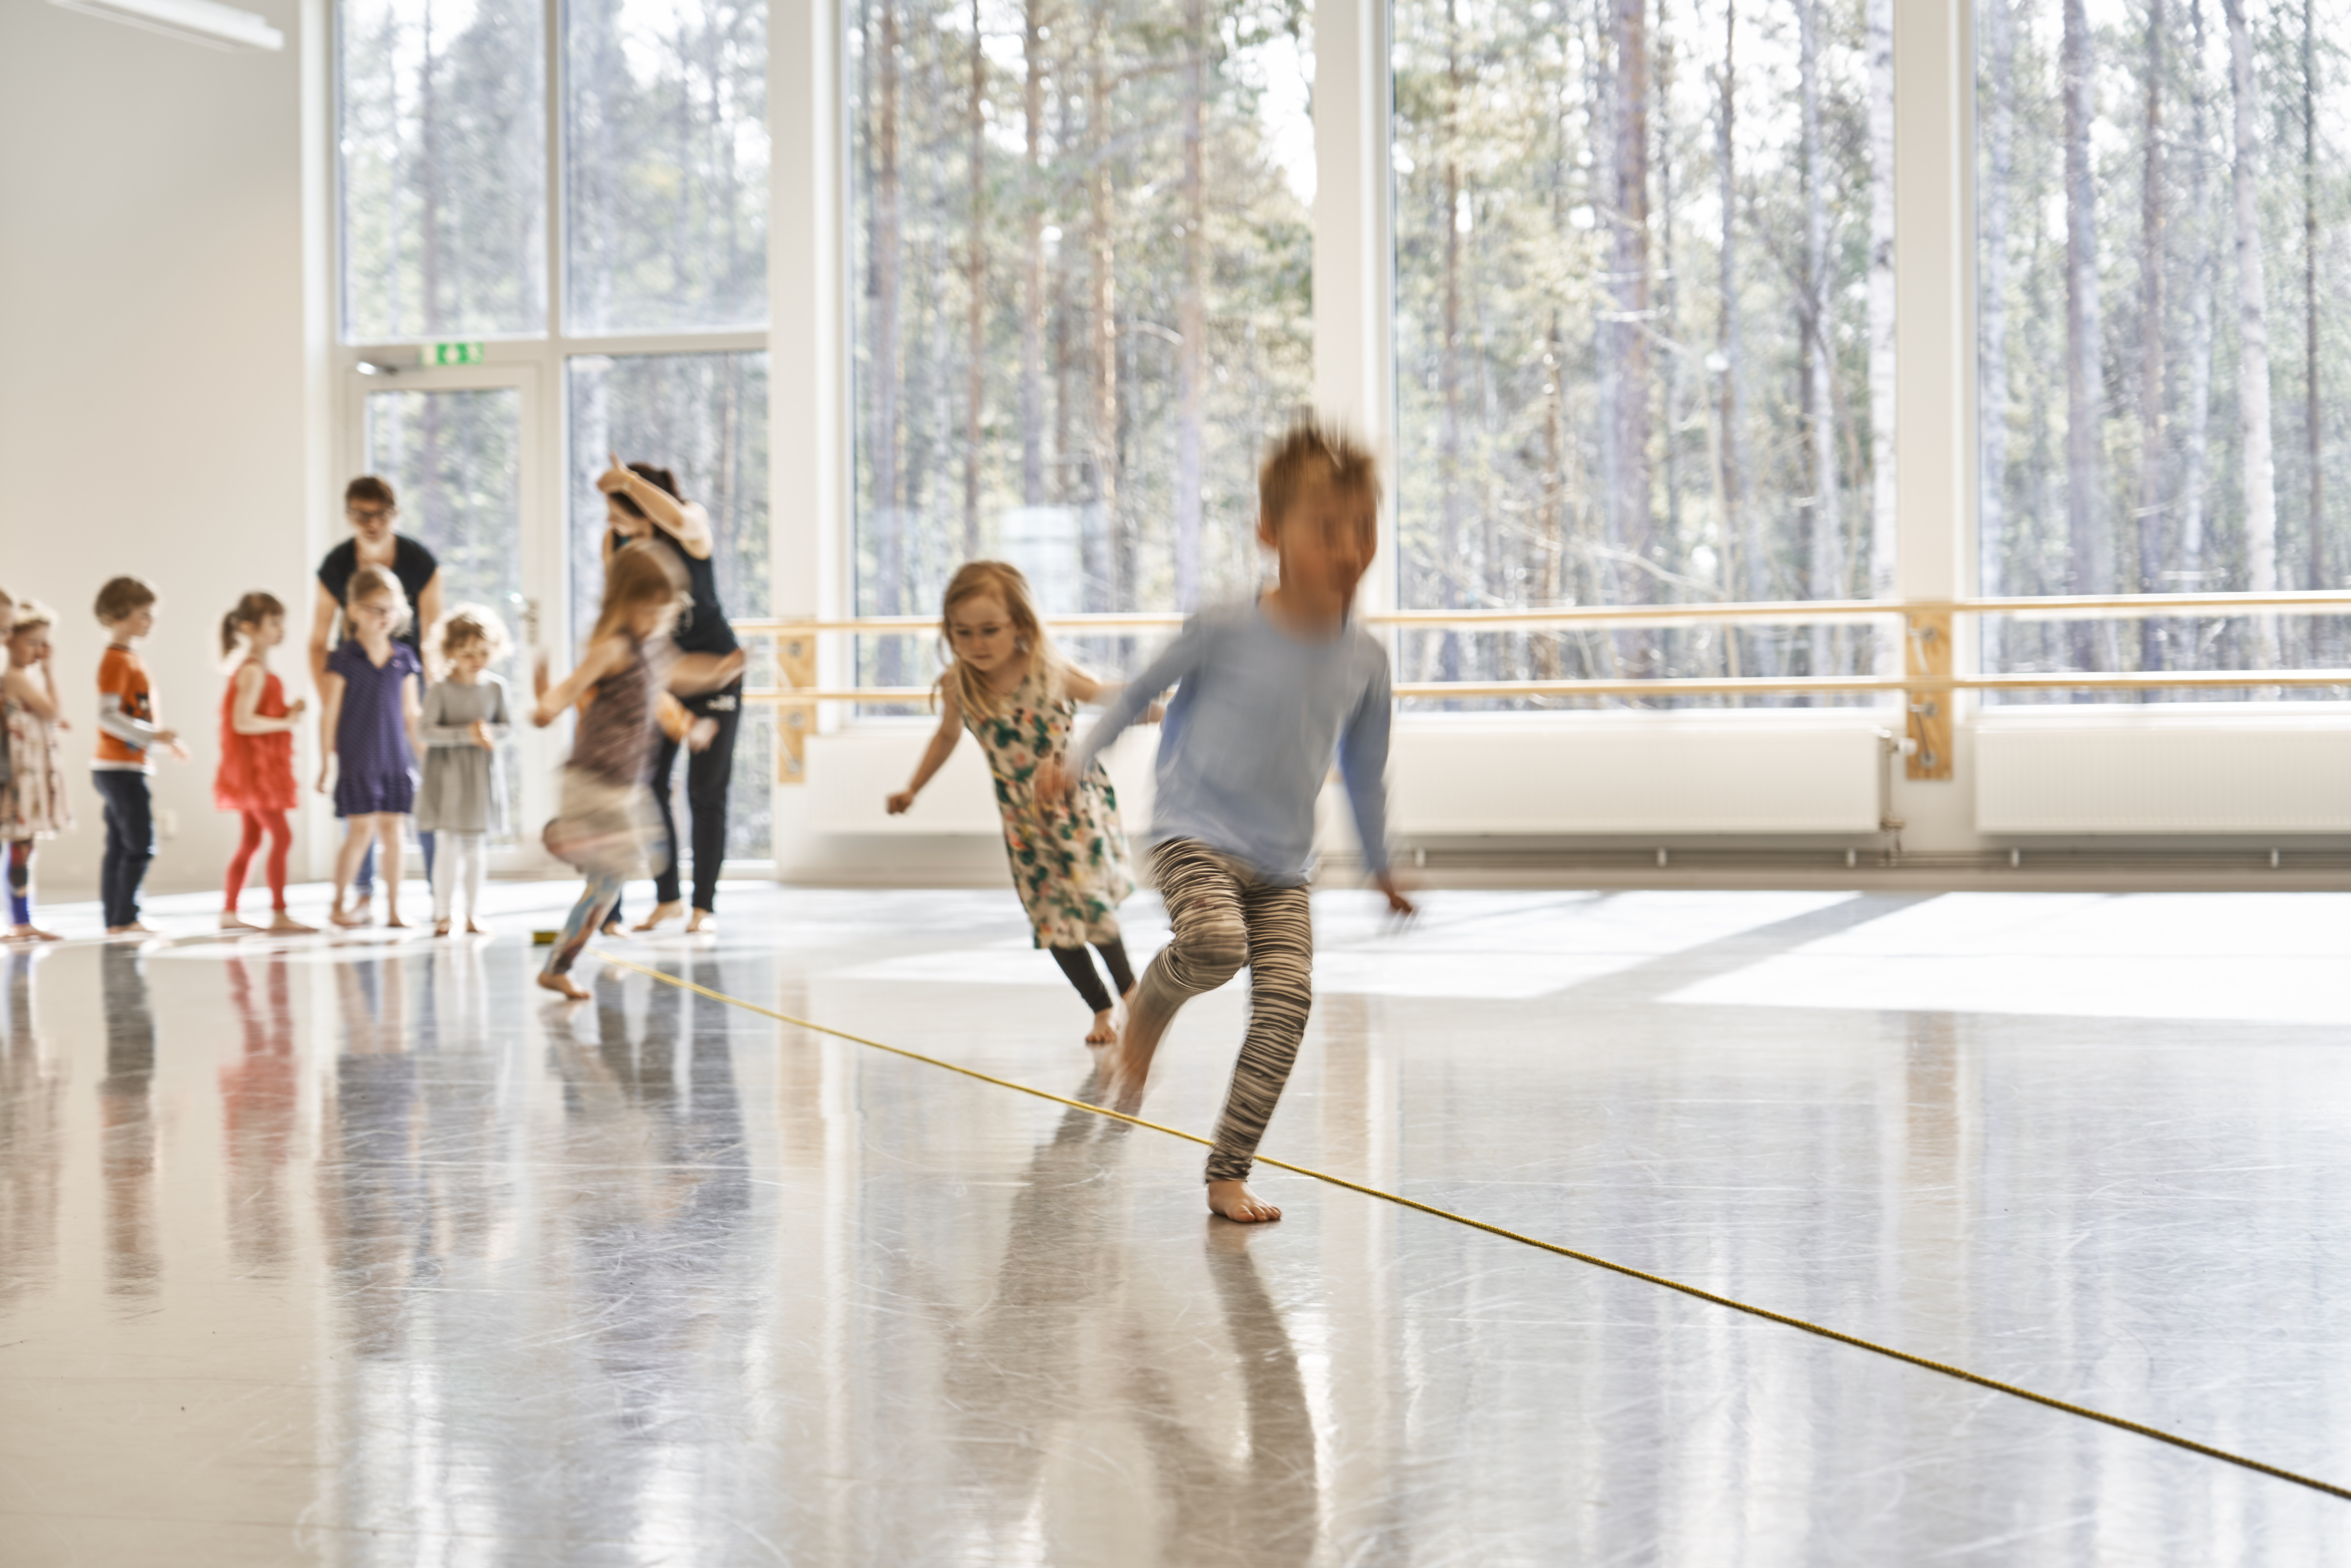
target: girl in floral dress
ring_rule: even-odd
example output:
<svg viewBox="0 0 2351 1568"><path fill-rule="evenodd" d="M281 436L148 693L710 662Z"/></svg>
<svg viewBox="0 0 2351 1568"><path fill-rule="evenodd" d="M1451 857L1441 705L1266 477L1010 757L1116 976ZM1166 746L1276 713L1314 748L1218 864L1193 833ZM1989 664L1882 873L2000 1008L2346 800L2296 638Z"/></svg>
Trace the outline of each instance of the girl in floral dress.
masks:
<svg viewBox="0 0 2351 1568"><path fill-rule="evenodd" d="M0 789L0 841L4 841L10 913L8 940L16 942L57 941L57 936L33 925L33 861L37 842L73 826L60 765L58 732L68 727L61 713L50 663L52 614L46 607L29 600L16 603L5 633L5 671L0 671L0 715L5 715L5 732L0 737L9 754L11 787Z"/></svg>
<svg viewBox="0 0 2351 1568"><path fill-rule="evenodd" d="M1066 804L1042 810L1032 792L1032 779L1042 761L1065 755L1078 704L1107 699L1119 691L1062 660L1042 630L1024 575L1008 563L977 560L959 570L946 592L941 632L955 660L940 677L941 720L907 789L887 798L887 810L901 815L951 755L966 727L977 738L989 762L1016 888L1032 925L1036 946L1048 949L1095 1015L1086 1042L1103 1045L1114 1039L1114 1004L1086 950L1090 943L1099 953L1122 999L1135 985L1115 911L1134 887L1113 787L1099 762L1079 779Z"/></svg>

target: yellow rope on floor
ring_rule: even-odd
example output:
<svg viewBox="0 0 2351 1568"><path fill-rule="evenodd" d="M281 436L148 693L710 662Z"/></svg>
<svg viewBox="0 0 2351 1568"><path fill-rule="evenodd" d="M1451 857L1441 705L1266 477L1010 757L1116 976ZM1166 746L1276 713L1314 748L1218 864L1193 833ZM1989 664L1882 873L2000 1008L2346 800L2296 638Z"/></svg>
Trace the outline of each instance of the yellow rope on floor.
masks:
<svg viewBox="0 0 2351 1568"><path fill-rule="evenodd" d="M1723 1307L2130 1433L2342 1499L2351 1500L2351 1490L2204 1443L1750 1303L1310 1167L1259 1155L1259 1163ZM1212 1141L1192 1133L977 1071L969 1067L798 1018L699 985L672 974L590 949L605 963L783 1023L952 1071L972 1079L1206 1146Z"/></svg>

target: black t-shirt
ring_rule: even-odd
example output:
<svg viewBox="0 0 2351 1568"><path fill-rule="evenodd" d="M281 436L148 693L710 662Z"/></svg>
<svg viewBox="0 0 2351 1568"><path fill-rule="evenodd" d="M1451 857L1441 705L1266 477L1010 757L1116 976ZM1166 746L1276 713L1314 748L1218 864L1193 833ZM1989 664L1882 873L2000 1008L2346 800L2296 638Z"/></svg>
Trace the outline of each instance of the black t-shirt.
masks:
<svg viewBox="0 0 2351 1568"><path fill-rule="evenodd" d="M426 546L406 536L394 534L392 570L409 599L412 613L410 624L396 639L420 650L423 628L419 624L415 613L423 590L437 572L437 560ZM356 538L346 540L326 553L316 577L339 606L345 604L348 587L360 564Z"/></svg>
<svg viewBox="0 0 2351 1568"><path fill-rule="evenodd" d="M667 547L682 564L687 576L692 597L690 608L682 612L673 635L673 644L680 652L722 653L736 651L740 645L719 601L716 584L714 559L695 559L675 538L655 525L644 537ZM634 541L614 529L610 532L610 546L614 552Z"/></svg>

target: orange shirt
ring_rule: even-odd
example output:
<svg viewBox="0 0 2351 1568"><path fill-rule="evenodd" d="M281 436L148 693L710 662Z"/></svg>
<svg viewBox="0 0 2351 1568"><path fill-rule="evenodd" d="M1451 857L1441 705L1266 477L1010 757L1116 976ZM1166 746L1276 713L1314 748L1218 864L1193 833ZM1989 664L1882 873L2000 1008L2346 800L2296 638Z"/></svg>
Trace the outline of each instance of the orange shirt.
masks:
<svg viewBox="0 0 2351 1568"><path fill-rule="evenodd" d="M155 733L151 684L143 663L131 648L110 644L102 656L98 678L99 694L99 735L93 763L93 769L152 771L147 751Z"/></svg>

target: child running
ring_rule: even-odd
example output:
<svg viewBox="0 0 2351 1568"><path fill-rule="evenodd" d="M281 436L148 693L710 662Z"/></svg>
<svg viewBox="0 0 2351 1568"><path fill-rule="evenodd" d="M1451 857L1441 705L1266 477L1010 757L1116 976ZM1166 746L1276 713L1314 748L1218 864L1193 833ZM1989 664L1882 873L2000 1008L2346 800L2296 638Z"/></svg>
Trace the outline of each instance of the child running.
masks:
<svg viewBox="0 0 2351 1568"><path fill-rule="evenodd" d="M14 942L47 942L58 937L33 925L33 861L37 841L71 828L72 821L64 784L58 733L66 729L52 668L50 632L55 618L45 606L30 600L9 606L6 671L0 678L0 706L5 708L5 735L0 749L7 754L7 787L0 789L0 839L5 840L6 876Z"/></svg>
<svg viewBox="0 0 2351 1568"><path fill-rule="evenodd" d="M510 724L504 683L486 671L511 649L506 627L494 612L479 604L464 604L444 614L429 632L423 647L428 664L441 674L424 692L419 732L425 750L423 781L414 802L417 831L437 833L436 857L432 871L435 936L447 936L453 928L456 894L463 883L465 933L484 934L475 918L486 862L488 836L504 819L504 780L496 752Z"/></svg>
<svg viewBox="0 0 2351 1568"><path fill-rule="evenodd" d="M154 934L140 919L139 892L154 851L151 748L160 746L180 761L189 755L174 731L157 725L151 681L135 645L153 632L159 597L152 585L137 576L120 575L103 583L94 603L94 615L110 637L99 668L99 737L92 765L93 783L103 801L107 831L100 886L107 934L110 936L141 936Z"/></svg>
<svg viewBox="0 0 2351 1568"><path fill-rule="evenodd" d="M534 673L538 697L530 720L542 729L595 689L578 723L571 758L562 772L559 812L543 835L549 852L583 871L587 883L538 977L538 985L574 1001L589 996L569 976L580 952L619 897L625 878L636 873L661 831L646 781L654 733L657 693L664 686L685 693L725 686L741 673L743 652L677 654L662 634L687 601L686 577L668 551L640 542L613 552L607 564L603 601L582 663L551 689L543 665Z"/></svg>
<svg viewBox="0 0 2351 1568"><path fill-rule="evenodd" d="M420 713L421 664L415 652L395 637L412 617L406 591L390 569L366 564L353 572L347 592L346 612L353 634L329 655L322 685L322 757L318 789L328 793L329 768L337 772L332 795L348 830L337 861L330 922L344 928L361 925L366 915L345 910L346 895L371 838L380 842L386 894L386 926L403 927L398 906L402 867L402 821L413 805L415 778L410 737Z"/></svg>
<svg viewBox="0 0 2351 1568"><path fill-rule="evenodd" d="M887 812L901 815L949 758L967 727L982 746L993 778L1011 871L1038 947L1047 948L1094 1014L1086 1042L1103 1045L1115 1039L1113 1005L1087 951L1090 942L1099 952L1121 998L1131 1001L1135 985L1115 912L1134 886L1114 790L1099 761L1080 775L1071 802L1050 813L1040 809L1031 786L1040 762L1064 755L1079 703L1101 701L1118 691L1064 661L1042 629L1024 574L1006 563L977 560L960 568L946 591L941 632L954 659L939 678L941 720L907 788L886 800Z"/></svg>
<svg viewBox="0 0 2351 1568"><path fill-rule="evenodd" d="M1373 458L1343 434L1301 424L1282 438L1261 468L1259 541L1279 557L1279 586L1252 602L1202 612L1111 706L1064 764L1047 761L1036 780L1040 798L1057 801L1155 695L1174 684L1158 754L1150 865L1172 924L1172 940L1146 969L1108 1069L1109 1092L1123 1110L1139 1103L1156 1044L1183 1003L1249 968L1249 1020L1206 1167L1207 1207L1235 1222L1274 1221L1281 1212L1247 1186L1255 1150L1292 1066L1311 1003L1311 936L1309 894L1315 802L1335 752L1368 866L1395 914L1414 912L1387 869L1384 772L1390 727L1390 675L1384 649L1350 615L1354 591L1375 551L1378 486Z"/></svg>
<svg viewBox="0 0 2351 1568"><path fill-rule="evenodd" d="M242 918L239 908L246 874L266 836L270 845L264 869L272 898L272 921L266 930L278 935L308 935L316 929L291 918L286 898L287 868L292 836L287 816L299 799L293 754L294 734L308 706L302 698L287 703L280 680L267 666L268 652L285 641L285 608L279 600L265 591L247 592L224 618L221 632L223 655L233 670L221 711L221 758L213 789L216 809L239 814L243 832L225 872L221 929L237 931L263 930Z"/></svg>

